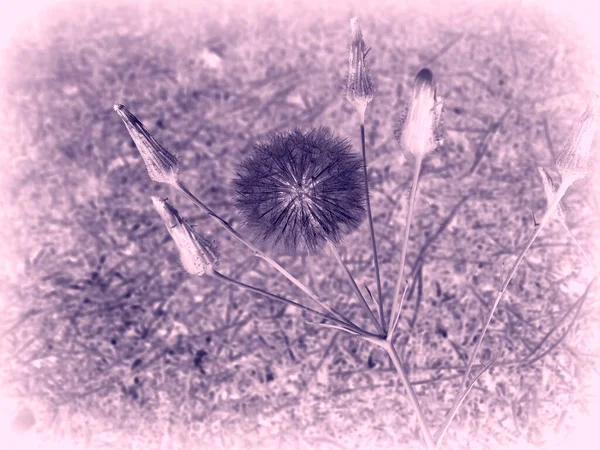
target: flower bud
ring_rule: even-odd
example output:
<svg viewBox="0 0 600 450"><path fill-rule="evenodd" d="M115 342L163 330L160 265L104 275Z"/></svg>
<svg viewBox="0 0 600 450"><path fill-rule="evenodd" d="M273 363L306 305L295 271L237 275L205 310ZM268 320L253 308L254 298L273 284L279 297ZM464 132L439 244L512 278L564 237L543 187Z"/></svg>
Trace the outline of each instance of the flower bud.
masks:
<svg viewBox="0 0 600 450"><path fill-rule="evenodd" d="M128 110L121 104L115 103L113 107L124 123L137 148L145 162L150 178L154 181L170 184L174 184L177 179L179 169L179 165L176 157L171 153L151 135L142 123Z"/></svg>
<svg viewBox="0 0 600 450"><path fill-rule="evenodd" d="M551 177L549 173L542 167L538 167L538 171L542 179L543 187L548 207L553 201L557 191L558 187ZM556 213L556 217L561 223L566 224L566 214L563 202L562 201L558 203L555 213Z"/></svg>
<svg viewBox="0 0 600 450"><path fill-rule="evenodd" d="M578 122L573 129L564 147L557 157L555 163L555 169L561 176L563 180L568 179L574 181L584 177L588 174L591 151L591 146L598 123L600 112L600 95L596 94L589 104Z"/></svg>
<svg viewBox="0 0 600 450"><path fill-rule="evenodd" d="M414 81L412 95L406 115L402 120L400 127L396 132L396 136L405 154L409 160L421 159L436 148L440 143L439 129L441 120L443 105L442 99L436 95L436 89L432 72L428 68L423 68L417 74Z"/></svg>
<svg viewBox="0 0 600 450"><path fill-rule="evenodd" d="M177 247L183 267L191 274L200 276L217 268L218 264L218 253L216 247L216 242L208 239L194 231L190 224L182 218L174 207L170 205L167 201L152 195L152 201Z"/></svg>
<svg viewBox="0 0 600 450"><path fill-rule="evenodd" d="M349 72L346 96L347 100L354 105L361 116L361 120L364 121L364 113L369 102L373 100L374 96L374 89L367 69L365 63L365 58L368 50L365 50L366 45L362 37L362 33L356 17L350 19L352 40L349 55Z"/></svg>

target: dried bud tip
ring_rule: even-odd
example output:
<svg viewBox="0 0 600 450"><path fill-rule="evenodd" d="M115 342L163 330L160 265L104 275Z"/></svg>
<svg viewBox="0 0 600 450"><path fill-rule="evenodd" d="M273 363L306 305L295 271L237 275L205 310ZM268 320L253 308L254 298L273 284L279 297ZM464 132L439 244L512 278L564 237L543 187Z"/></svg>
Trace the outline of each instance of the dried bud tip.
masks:
<svg viewBox="0 0 600 450"><path fill-rule="evenodd" d="M572 182L587 175L591 156L591 148L597 126L600 119L600 95L596 94L589 103L586 109L568 137L567 141L562 150L557 157L555 164L556 171L560 173L563 182Z"/></svg>
<svg viewBox="0 0 600 450"><path fill-rule="evenodd" d="M155 196L151 197L154 206L161 217L175 244L178 250L181 262L185 269L191 274L200 276L215 269L218 265L218 255L216 242L198 234L179 214L176 209L165 200Z"/></svg>
<svg viewBox="0 0 600 450"><path fill-rule="evenodd" d="M359 44L362 39L362 34L359 23L358 22L358 17L354 17L350 19L351 32L352 38L352 44Z"/></svg>
<svg viewBox="0 0 600 450"><path fill-rule="evenodd" d="M434 96L435 92L434 79L433 74L430 69L424 68L419 71L414 80L413 90L415 96L421 95L425 94Z"/></svg>
<svg viewBox="0 0 600 450"><path fill-rule="evenodd" d="M179 168L178 159L153 137L135 115L133 115L123 104L115 103L112 107L117 113L124 123L128 131L144 161L150 177L153 181L174 184L177 179Z"/></svg>

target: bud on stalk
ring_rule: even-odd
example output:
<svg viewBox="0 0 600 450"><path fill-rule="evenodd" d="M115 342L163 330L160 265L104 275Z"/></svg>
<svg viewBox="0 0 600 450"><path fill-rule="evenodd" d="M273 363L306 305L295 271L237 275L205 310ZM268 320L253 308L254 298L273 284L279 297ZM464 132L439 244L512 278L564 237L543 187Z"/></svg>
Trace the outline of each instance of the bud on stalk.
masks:
<svg viewBox="0 0 600 450"><path fill-rule="evenodd" d="M182 218L174 207L170 205L167 201L153 195L152 200L155 208L161 217L166 227L174 241L178 250L182 264L186 270L191 274L200 276L206 273L211 273L218 265L218 256L215 242L208 239L200 235Z"/></svg>
<svg viewBox="0 0 600 450"><path fill-rule="evenodd" d="M177 179L179 169L179 165L176 157L171 153L151 135L142 123L123 105L115 103L113 107L124 123L137 148L145 162L150 178L154 181L174 185Z"/></svg>
<svg viewBox="0 0 600 450"><path fill-rule="evenodd" d="M364 123L364 117L367 105L374 97L374 89L367 69L365 63L365 58L369 49L365 50L366 45L362 37L362 33L356 17L350 20L352 37L349 55L349 73L347 85L346 97L349 102L354 105L360 115L361 123Z"/></svg>
<svg viewBox="0 0 600 450"><path fill-rule="evenodd" d="M396 137L409 161L422 160L425 155L436 149L440 142L439 136L439 127L441 119L443 104L442 99L436 95L436 89L432 72L428 68L423 68L417 74L414 81L412 94L407 113L396 132Z"/></svg>

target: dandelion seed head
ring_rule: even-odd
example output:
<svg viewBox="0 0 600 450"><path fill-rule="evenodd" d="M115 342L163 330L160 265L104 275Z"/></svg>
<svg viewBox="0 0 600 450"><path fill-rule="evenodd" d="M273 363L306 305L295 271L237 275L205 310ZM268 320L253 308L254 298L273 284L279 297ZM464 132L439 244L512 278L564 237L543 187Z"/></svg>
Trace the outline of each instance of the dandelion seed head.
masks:
<svg viewBox="0 0 600 450"><path fill-rule="evenodd" d="M235 188L235 205L245 219L245 224L254 231L255 237L274 245L282 244L289 253L304 252L314 252L329 241L339 243L343 236L359 227L365 217L365 201L361 175L362 161L358 154L353 153L350 145L346 140L333 136L325 127L304 132L297 130L269 135L266 140L255 144L251 153L240 165L233 183Z"/></svg>

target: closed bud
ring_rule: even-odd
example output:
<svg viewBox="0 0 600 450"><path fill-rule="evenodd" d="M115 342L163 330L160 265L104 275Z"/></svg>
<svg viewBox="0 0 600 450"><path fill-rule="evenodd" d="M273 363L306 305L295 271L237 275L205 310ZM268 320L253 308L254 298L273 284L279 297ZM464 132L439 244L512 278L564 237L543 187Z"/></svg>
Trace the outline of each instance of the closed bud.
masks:
<svg viewBox="0 0 600 450"><path fill-rule="evenodd" d="M597 127L600 114L600 95L596 94L590 102L580 119L573 129L564 147L557 157L555 163L555 169L561 176L563 180L567 179L572 182L586 176L589 170L589 166L591 151L591 147L595 132Z"/></svg>
<svg viewBox="0 0 600 450"><path fill-rule="evenodd" d="M153 195L152 200L155 208L161 217L175 244L178 250L181 262L184 268L191 274L200 276L217 268L218 264L218 255L216 242L198 234L179 214L176 209L165 200Z"/></svg>
<svg viewBox="0 0 600 450"><path fill-rule="evenodd" d="M142 123L123 105L115 103L113 108L123 121L127 129L144 161L150 177L153 181L165 183L173 185L176 181L179 170L179 165L176 157L171 153L151 135Z"/></svg>
<svg viewBox="0 0 600 450"><path fill-rule="evenodd" d="M349 55L349 72L346 95L347 100L354 105L361 116L361 121L364 121L364 113L369 102L373 100L374 96L374 89L367 69L365 63L365 58L368 50L363 39L361 30L356 17L351 19L350 23L351 27L351 43Z"/></svg>
<svg viewBox="0 0 600 450"><path fill-rule="evenodd" d="M433 74L429 69L423 68L418 73L415 78L411 97L407 112L401 121L400 126L394 133L402 149L409 160L421 159L427 154L436 149L441 142L440 129L443 105L442 99L437 96Z"/></svg>

